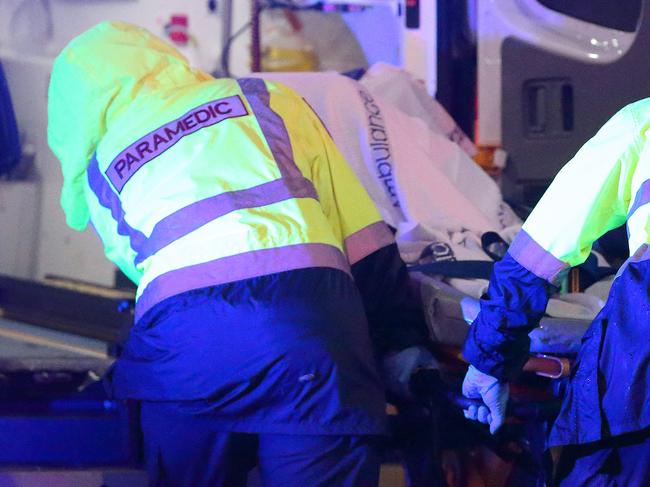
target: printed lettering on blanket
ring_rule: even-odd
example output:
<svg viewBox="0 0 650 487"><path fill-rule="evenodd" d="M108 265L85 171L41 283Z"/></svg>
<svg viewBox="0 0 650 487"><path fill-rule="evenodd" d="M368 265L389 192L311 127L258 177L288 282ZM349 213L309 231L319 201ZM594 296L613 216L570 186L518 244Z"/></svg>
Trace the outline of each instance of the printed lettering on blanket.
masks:
<svg viewBox="0 0 650 487"><path fill-rule="evenodd" d="M376 169L376 176L380 181L389 197L393 206L397 208L401 207L395 181L391 149L388 137L388 133L384 119L380 109L371 95L365 89L359 89L359 93L362 98L367 117L369 136L369 143Z"/></svg>

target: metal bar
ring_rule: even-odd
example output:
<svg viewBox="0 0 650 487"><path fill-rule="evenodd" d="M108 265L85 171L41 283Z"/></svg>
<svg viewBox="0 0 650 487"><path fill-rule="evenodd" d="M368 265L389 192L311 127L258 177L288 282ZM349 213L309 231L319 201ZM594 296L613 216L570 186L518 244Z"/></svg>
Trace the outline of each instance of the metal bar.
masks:
<svg viewBox="0 0 650 487"><path fill-rule="evenodd" d="M45 337L40 337L33 334L2 328L0 328L0 337L8 338L37 345L41 345L90 357L102 359L110 359L107 353L98 351L67 343L63 341Z"/></svg>
<svg viewBox="0 0 650 487"><path fill-rule="evenodd" d="M101 294L48 285L43 283L0 275L0 305L3 317L10 320L26 323L95 339L110 343L117 343L125 337L133 321L131 310L132 300L124 299L120 295Z"/></svg>
<svg viewBox="0 0 650 487"><path fill-rule="evenodd" d="M259 0L251 0L251 72L261 72L261 29L260 22L261 6Z"/></svg>

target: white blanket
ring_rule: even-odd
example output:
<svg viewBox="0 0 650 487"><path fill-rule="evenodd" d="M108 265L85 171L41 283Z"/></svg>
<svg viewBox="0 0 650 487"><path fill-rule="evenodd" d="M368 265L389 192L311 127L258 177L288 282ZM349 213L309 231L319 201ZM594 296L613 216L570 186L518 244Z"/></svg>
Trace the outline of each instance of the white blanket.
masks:
<svg viewBox="0 0 650 487"><path fill-rule="evenodd" d="M456 142L449 140L439 122L456 125L438 104L437 115L427 123L418 117L408 115L358 82L333 72L323 73L259 73L261 77L284 83L299 92L312 107L329 130L336 144L378 207L385 221L397 230L396 239L405 262L415 262L426 247L432 244L442 251L435 256L440 260L492 260L481 248L480 237L486 231L500 232L508 242L521 222L504 202L499 188ZM451 284L474 296L479 296L488 283L483 280L453 279ZM445 121L442 112L450 119Z"/></svg>
<svg viewBox="0 0 650 487"><path fill-rule="evenodd" d="M405 262L416 262L427 247L436 261L463 260L492 260L481 247L481 234L494 230L507 242L511 242L521 225L521 221L503 201L500 190L494 181L479 168L469 156L474 147L469 140L459 139L464 148L449 139L459 137L453 120L435 100L423 101L418 83L402 71L384 65L370 70L369 75L360 83L336 73L261 73L256 76L281 82L293 88L304 97L327 127L338 147L378 207L386 222L397 229L396 239ZM547 311L551 316L590 319L597 313L604 302L597 297L580 294L558 296L550 301ZM448 279L451 285L477 299L487 290L488 281L480 279ZM386 102L382 94L388 95L392 102ZM408 110L413 115L406 115L401 108ZM419 103L428 104L421 111Z"/></svg>
<svg viewBox="0 0 650 487"><path fill-rule="evenodd" d="M312 107L327 127L337 145L379 208L384 218L392 227L409 229L418 225L427 230L449 232L470 231L479 235L486 231L498 231L519 221L503 202L499 188L493 180L483 172L459 146L440 133L430 129L424 121L406 114L393 105L372 94L360 83L336 73L262 73L258 76L285 83L300 93Z"/></svg>
<svg viewBox="0 0 650 487"><path fill-rule="evenodd" d="M393 65L382 63L375 63L363 76L360 81L374 96L380 96L383 103L389 103L403 112L409 115L423 120L431 131L441 134L457 144L471 157L475 156L479 150L440 103L434 98L429 95L423 82L419 81L406 71Z"/></svg>

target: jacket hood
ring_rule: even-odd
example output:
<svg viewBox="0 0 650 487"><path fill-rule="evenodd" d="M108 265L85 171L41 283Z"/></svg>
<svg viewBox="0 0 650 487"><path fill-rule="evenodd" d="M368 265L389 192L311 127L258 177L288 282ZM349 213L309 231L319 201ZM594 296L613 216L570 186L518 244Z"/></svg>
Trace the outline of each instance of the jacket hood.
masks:
<svg viewBox="0 0 650 487"><path fill-rule="evenodd" d="M138 96L150 91L157 90L204 81L212 78L201 71L192 69L185 58L175 49L143 28L122 22L108 21L97 25L72 40L55 59L48 92L48 144L60 161L64 180L61 197L61 202L69 226L78 230L84 230L89 220L89 212L84 195L86 172L89 161L114 118Z"/></svg>

